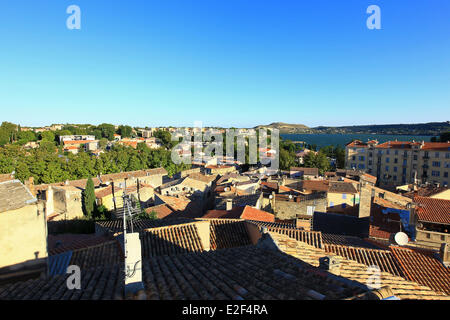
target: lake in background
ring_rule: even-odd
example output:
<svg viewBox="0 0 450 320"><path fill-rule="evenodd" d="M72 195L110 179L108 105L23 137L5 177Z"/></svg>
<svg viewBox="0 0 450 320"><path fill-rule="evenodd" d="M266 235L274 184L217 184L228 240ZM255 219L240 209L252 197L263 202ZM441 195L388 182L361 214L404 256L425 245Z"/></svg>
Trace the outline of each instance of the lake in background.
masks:
<svg viewBox="0 0 450 320"><path fill-rule="evenodd" d="M335 146L339 145L343 147L348 143L354 139L357 139L365 142L376 139L380 143L397 140L400 141L413 141L411 140L430 142L431 136L419 136L397 135L388 135L366 134L279 134L284 139L288 139L292 141L302 141L308 144L316 144L318 148L330 145L334 145Z"/></svg>

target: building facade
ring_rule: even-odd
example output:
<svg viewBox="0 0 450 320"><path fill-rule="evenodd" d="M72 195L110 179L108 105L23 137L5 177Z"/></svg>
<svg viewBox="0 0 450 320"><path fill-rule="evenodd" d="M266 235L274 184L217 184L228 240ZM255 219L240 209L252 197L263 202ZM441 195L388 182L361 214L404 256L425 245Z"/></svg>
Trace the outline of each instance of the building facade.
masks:
<svg viewBox="0 0 450 320"><path fill-rule="evenodd" d="M414 183L423 184L427 183L438 184L442 186L448 186L450 180L449 176L450 166L450 142L423 142L390 141L380 144L375 140L364 142L356 140L346 145L346 168L349 169L364 171L376 177L380 185L403 185L409 183Z"/></svg>

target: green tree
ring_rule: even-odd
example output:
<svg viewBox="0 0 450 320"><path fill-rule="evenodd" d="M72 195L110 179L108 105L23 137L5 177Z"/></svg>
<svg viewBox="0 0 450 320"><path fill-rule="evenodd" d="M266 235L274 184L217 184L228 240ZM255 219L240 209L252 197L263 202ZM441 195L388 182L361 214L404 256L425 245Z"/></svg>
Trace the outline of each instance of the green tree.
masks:
<svg viewBox="0 0 450 320"><path fill-rule="evenodd" d="M53 142L55 141L55 134L51 131L45 131L40 134L41 138L42 141Z"/></svg>
<svg viewBox="0 0 450 320"><path fill-rule="evenodd" d="M121 138L127 137L131 137L132 131L133 130L131 126L124 125L120 125L118 129L119 134L123 137Z"/></svg>
<svg viewBox="0 0 450 320"><path fill-rule="evenodd" d="M94 185L93 181L91 177L89 177L86 183L85 189L83 191L83 207L85 215L89 218L93 218L93 214L95 207L95 194Z"/></svg>

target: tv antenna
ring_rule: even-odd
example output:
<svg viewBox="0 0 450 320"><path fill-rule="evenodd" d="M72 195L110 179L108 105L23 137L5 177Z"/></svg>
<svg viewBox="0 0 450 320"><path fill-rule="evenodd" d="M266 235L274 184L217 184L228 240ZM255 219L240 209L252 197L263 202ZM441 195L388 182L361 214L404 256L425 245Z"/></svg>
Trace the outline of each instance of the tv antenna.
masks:
<svg viewBox="0 0 450 320"><path fill-rule="evenodd" d="M127 217L129 220L131 233L134 233L133 226L133 218L138 212L136 203L133 204L132 194L127 194L127 190L126 177L124 183L124 190L122 195L123 201L123 209L122 213L123 223L124 248L125 262L125 278L132 278L136 271L137 261L134 267L130 267L127 263L128 250L127 249L127 226L128 228Z"/></svg>

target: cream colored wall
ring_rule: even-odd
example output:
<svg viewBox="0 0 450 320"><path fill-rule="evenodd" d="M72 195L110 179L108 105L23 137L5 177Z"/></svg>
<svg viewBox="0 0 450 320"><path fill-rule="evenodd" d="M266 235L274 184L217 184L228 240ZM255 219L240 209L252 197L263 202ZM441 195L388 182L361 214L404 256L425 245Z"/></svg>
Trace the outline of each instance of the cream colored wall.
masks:
<svg viewBox="0 0 450 320"><path fill-rule="evenodd" d="M210 221L206 220L204 221L200 221L195 223L196 227L197 227L197 231L203 247L205 251L209 251L210 249Z"/></svg>
<svg viewBox="0 0 450 320"><path fill-rule="evenodd" d="M26 262L31 264L39 259L47 257L47 236L46 221L42 204L33 204L20 209L0 213L0 268Z"/></svg>
<svg viewBox="0 0 450 320"><path fill-rule="evenodd" d="M114 210L114 205L113 196L114 195L110 194L102 198L101 199L101 204L105 206L107 209L108 210ZM115 191L115 197L117 209L123 206L123 197L122 199L123 191L121 190L117 190L119 191Z"/></svg>
<svg viewBox="0 0 450 320"><path fill-rule="evenodd" d="M346 194L346 199L342 198L343 193L332 193L328 192L327 201L328 199L328 207L331 207L331 202L333 202L333 207L338 206L344 204L344 203L349 206L354 206L355 202L355 196L358 196L358 194Z"/></svg>
<svg viewBox="0 0 450 320"><path fill-rule="evenodd" d="M450 200L450 189L447 190L442 192L441 192L432 196L431 197L431 198L440 199Z"/></svg>

